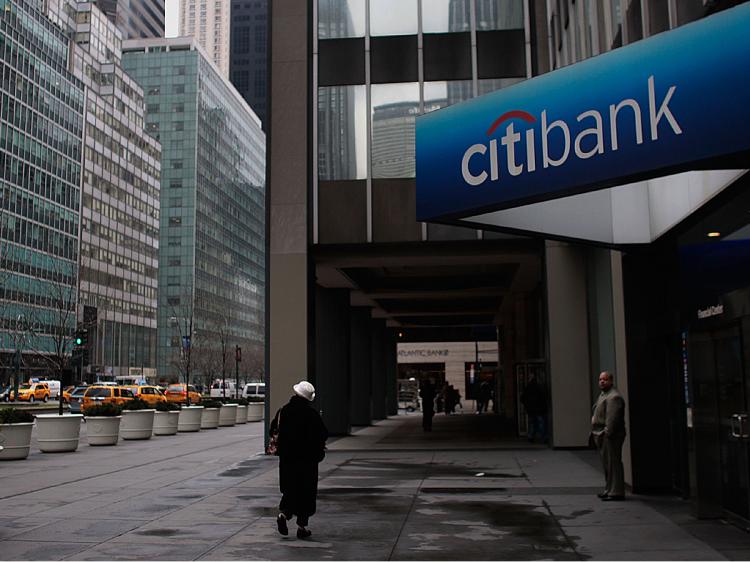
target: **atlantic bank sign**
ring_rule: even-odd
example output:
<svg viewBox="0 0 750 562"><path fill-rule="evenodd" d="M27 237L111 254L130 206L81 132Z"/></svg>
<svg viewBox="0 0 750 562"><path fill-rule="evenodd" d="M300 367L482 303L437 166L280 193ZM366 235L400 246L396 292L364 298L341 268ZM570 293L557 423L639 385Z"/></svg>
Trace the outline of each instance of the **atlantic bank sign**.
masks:
<svg viewBox="0 0 750 562"><path fill-rule="evenodd" d="M417 220L451 219L590 191L680 171L724 166L729 159L750 154L750 22L750 4L745 4L693 23L499 91L419 117L416 126L417 190Z"/></svg>

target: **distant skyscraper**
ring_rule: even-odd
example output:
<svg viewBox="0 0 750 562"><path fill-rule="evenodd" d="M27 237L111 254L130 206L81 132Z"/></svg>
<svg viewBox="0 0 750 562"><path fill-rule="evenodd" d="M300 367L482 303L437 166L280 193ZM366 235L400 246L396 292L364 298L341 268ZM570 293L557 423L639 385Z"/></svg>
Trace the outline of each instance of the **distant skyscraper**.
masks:
<svg viewBox="0 0 750 562"><path fill-rule="evenodd" d="M165 33L165 0L96 0L96 4L121 31L124 39L156 37L163 37Z"/></svg>
<svg viewBox="0 0 750 562"><path fill-rule="evenodd" d="M244 350L240 374L251 368L249 357L262 357L265 317L265 138L258 119L227 79L222 76L193 38L172 38L160 40L137 40L124 42L123 63L127 72L138 80L145 92L147 108L146 129L163 145L162 166L158 331L159 377L174 380L181 373L191 372L190 377L207 376L209 380L229 364L216 359L221 352L239 345ZM195 351L190 363L183 363L186 348Z"/></svg>
<svg viewBox="0 0 750 562"><path fill-rule="evenodd" d="M230 0L180 0L179 25L179 36L193 36L220 70L223 77L229 79L230 57L230 22L231 4Z"/></svg>
<svg viewBox="0 0 750 562"><path fill-rule="evenodd" d="M230 79L240 93L262 121L265 129L266 117L267 71L267 0L240 1L231 2L231 37L230 60Z"/></svg>

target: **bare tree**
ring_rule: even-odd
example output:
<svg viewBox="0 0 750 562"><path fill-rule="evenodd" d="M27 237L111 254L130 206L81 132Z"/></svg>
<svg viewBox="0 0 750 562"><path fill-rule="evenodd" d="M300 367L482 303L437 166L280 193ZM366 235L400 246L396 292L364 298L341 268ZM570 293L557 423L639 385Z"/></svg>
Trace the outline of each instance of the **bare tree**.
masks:
<svg viewBox="0 0 750 562"><path fill-rule="evenodd" d="M171 328L176 328L179 339L179 352L174 354L171 362L177 369L183 379L186 386L186 404L190 406L190 396L188 390L195 365L193 352L194 348L193 341L196 335L195 314L195 303L192 293L188 290L179 299L179 304L170 305L171 316L168 323Z"/></svg>

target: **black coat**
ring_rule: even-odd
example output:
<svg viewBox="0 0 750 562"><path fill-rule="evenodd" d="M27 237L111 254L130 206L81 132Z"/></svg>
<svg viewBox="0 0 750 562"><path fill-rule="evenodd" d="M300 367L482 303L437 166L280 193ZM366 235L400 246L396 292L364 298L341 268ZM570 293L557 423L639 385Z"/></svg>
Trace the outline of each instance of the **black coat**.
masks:
<svg viewBox="0 0 750 562"><path fill-rule="evenodd" d="M318 473L318 463L323 460L325 454L324 450L328 432L320 416L309 401L296 395L290 399L289 403L282 407L271 424L270 430L275 431L278 419L279 433L278 438L279 472L280 490L282 494L281 510L288 515L296 515L305 519L316 512L316 504Z"/></svg>

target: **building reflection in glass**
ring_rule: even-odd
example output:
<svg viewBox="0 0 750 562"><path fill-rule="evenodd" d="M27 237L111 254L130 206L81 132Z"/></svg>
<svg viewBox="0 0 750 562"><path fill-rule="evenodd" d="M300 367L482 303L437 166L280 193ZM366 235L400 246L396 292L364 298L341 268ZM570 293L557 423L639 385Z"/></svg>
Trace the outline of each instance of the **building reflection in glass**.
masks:
<svg viewBox="0 0 750 562"><path fill-rule="evenodd" d="M476 27L478 31L519 29L524 29L524 4L523 0L476 0Z"/></svg>
<svg viewBox="0 0 750 562"><path fill-rule="evenodd" d="M402 84L380 84L371 86L372 118L372 178L404 178L415 177L415 119L419 111L419 83L404 83Z"/></svg>
<svg viewBox="0 0 750 562"><path fill-rule="evenodd" d="M422 29L424 33L437 33L470 31L471 27L470 8L470 0L429 0L429 2L423 2L422 17Z"/></svg>
<svg viewBox="0 0 750 562"><path fill-rule="evenodd" d="M417 0L370 0L370 36L413 35L418 33L418 13Z"/></svg>
<svg viewBox="0 0 750 562"><path fill-rule="evenodd" d="M318 170L319 178L325 180L340 180L363 179L367 177L367 140L366 121L367 117L366 96L366 87L362 85L348 86L320 87L318 91Z"/></svg>
<svg viewBox="0 0 750 562"><path fill-rule="evenodd" d="M365 37L365 17L366 13L365 0L318 0L318 39L328 39L358 37Z"/></svg>

